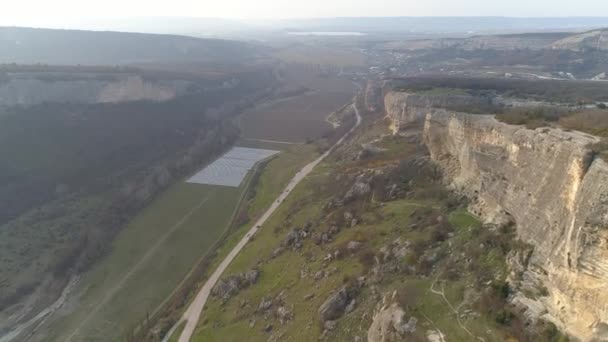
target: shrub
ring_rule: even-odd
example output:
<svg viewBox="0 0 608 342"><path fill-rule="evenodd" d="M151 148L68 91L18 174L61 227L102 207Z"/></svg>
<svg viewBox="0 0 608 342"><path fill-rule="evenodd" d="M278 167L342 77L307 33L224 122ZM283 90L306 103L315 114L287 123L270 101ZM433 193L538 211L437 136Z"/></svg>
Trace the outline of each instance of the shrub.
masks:
<svg viewBox="0 0 608 342"><path fill-rule="evenodd" d="M505 309L501 309L494 317L494 320L498 323L502 325L510 325L510 324L513 319L515 315L509 310Z"/></svg>
<svg viewBox="0 0 608 342"><path fill-rule="evenodd" d="M421 290L412 283L408 283L403 286L397 289L397 293L396 298L397 302L403 309L408 310L414 310L417 306L422 294L423 294Z"/></svg>
<svg viewBox="0 0 608 342"><path fill-rule="evenodd" d="M608 137L608 111L596 109L594 110L586 110L564 117L559 120L560 125L565 128L585 132L594 135L604 137Z"/></svg>

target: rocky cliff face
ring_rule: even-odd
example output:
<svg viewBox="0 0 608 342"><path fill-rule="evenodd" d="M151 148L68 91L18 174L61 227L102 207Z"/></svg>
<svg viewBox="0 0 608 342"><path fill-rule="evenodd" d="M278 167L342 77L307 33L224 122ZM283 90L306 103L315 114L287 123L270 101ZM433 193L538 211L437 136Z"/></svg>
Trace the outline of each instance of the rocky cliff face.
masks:
<svg viewBox="0 0 608 342"><path fill-rule="evenodd" d="M393 94L386 99L388 117L402 124L418 119L424 120L423 137L432 157L444 171L447 181L456 189L468 195L473 201L471 210L489 222L499 223L509 220L516 224L518 237L534 247L531 257L523 265L513 280L522 284L536 283L546 287L549 293L534 302L535 309L543 318L553 321L570 334L582 340L607 340L608 334L608 163L594 157L588 146L598 139L582 133L545 128L532 130L499 122L491 116L457 113L429 107L423 109L424 100L412 95ZM404 111L400 108L418 108ZM398 95L402 102L395 100Z"/></svg>
<svg viewBox="0 0 608 342"><path fill-rule="evenodd" d="M137 75L119 75L111 78L99 79L94 77L74 79L56 80L51 81L29 76L18 76L12 77L7 81L0 84L0 106L11 106L20 105L27 106L50 102L71 103L116 103L141 100L164 101L169 100L186 91L190 82L178 80L158 81L148 81Z"/></svg>
<svg viewBox="0 0 608 342"><path fill-rule="evenodd" d="M398 92L389 92L385 98L385 108L391 120L391 129L394 133L398 132L401 126L418 121L424 117L430 108L438 108L450 106L457 107L472 105L485 105L490 104L491 99L484 98L467 95L452 95L448 94L442 95L426 95Z"/></svg>

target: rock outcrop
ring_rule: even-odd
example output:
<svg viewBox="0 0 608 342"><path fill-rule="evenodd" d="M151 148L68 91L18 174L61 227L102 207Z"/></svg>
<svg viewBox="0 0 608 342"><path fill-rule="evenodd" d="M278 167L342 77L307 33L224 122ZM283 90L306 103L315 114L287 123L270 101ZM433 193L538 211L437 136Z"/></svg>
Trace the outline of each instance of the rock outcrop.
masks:
<svg viewBox="0 0 608 342"><path fill-rule="evenodd" d="M211 293L213 296L218 297L225 301L229 299L236 294L242 289L252 285L256 283L259 277L260 273L258 270L253 269L246 272L230 276L220 280L212 290Z"/></svg>
<svg viewBox="0 0 608 342"><path fill-rule="evenodd" d="M410 122L420 119L424 121L423 137L432 159L443 169L446 181L473 200L471 210L488 222L515 221L519 239L535 247L524 270L523 278L544 284L549 294L539 300L549 312L542 318L553 321L570 334L583 340L605 340L608 335L608 163L596 157L588 145L599 140L595 137L577 132L566 132L560 129L544 128L532 130L499 122L492 116L464 114L428 107L422 110L423 100L416 96L413 105L408 104L412 96L400 96L401 102L397 101L395 95L386 98L388 115L396 120ZM421 108L409 115L399 108Z"/></svg>
<svg viewBox="0 0 608 342"><path fill-rule="evenodd" d="M85 104L104 103L116 103L145 100L158 101L166 101L186 92L191 82L182 80L149 81L138 75L102 75L98 77L94 75L59 75L56 80L48 80L35 75L22 75L11 75L8 81L0 83L0 106L28 106L46 103L81 103Z"/></svg>
<svg viewBox="0 0 608 342"><path fill-rule="evenodd" d="M444 94L446 95L424 95L412 93L400 92L389 92L385 98L385 108L391 121L391 130L395 133L399 131L401 126L421 120L426 114L430 108L457 107L462 107L474 105L488 105L492 103L492 99L468 95Z"/></svg>
<svg viewBox="0 0 608 342"><path fill-rule="evenodd" d="M339 318L344 314L347 307L351 301L355 298L357 293L356 289L345 286L330 296L320 307L318 311L320 321L322 322L335 320Z"/></svg>
<svg viewBox="0 0 608 342"><path fill-rule="evenodd" d="M368 342L394 342L407 340L407 335L416 331L417 319L414 317L410 317L408 321L405 318L405 311L396 303L389 305L385 305L378 310L375 314L371 325L368 330L367 339Z"/></svg>

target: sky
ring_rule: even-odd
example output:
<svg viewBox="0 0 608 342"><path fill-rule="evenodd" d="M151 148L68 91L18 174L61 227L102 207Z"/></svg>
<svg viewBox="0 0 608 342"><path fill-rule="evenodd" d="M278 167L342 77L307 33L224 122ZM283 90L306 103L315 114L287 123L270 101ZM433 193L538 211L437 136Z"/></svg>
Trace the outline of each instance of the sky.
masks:
<svg viewBox="0 0 608 342"><path fill-rule="evenodd" d="M353 16L505 16L528 17L555 16L608 16L608 0L426 0L201 0L3 0L0 16L0 25L18 25L53 19L53 17L91 17L114 18L140 16L171 16L214 17L244 19L266 19Z"/></svg>

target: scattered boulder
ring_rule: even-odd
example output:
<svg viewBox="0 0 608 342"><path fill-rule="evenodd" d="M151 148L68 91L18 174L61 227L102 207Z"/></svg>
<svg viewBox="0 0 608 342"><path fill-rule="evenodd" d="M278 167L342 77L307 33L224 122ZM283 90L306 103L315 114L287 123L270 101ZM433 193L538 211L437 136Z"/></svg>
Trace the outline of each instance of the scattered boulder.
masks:
<svg viewBox="0 0 608 342"><path fill-rule="evenodd" d="M336 321L330 320L326 321L325 321L323 325L326 330L330 331L335 329L337 325Z"/></svg>
<svg viewBox="0 0 608 342"><path fill-rule="evenodd" d="M329 229L327 233L330 237L332 237L336 235L340 232L340 228L336 225L332 225Z"/></svg>
<svg viewBox="0 0 608 342"><path fill-rule="evenodd" d="M232 276L225 279L220 280L216 285L211 292L212 296L218 297L224 300L227 300L237 293L240 289L241 284L238 276Z"/></svg>
<svg viewBox="0 0 608 342"><path fill-rule="evenodd" d="M304 301L308 301L316 296L315 295L314 293L310 293L308 294L303 297Z"/></svg>
<svg viewBox="0 0 608 342"><path fill-rule="evenodd" d="M356 296L356 289L347 286L345 286L330 296L320 307L318 311L321 322L329 321L337 319L341 317L345 312L345 310L350 301Z"/></svg>
<svg viewBox="0 0 608 342"><path fill-rule="evenodd" d="M396 302L389 306L383 306L374 316L373 321L368 331L368 342L385 342L402 341L410 334L414 333L416 330L417 319L415 317L411 317L406 323L405 318L405 312Z"/></svg>
<svg viewBox="0 0 608 342"><path fill-rule="evenodd" d="M348 314L355 310L356 304L356 299L352 299L346 307L344 311L346 313L344 314Z"/></svg>
<svg viewBox="0 0 608 342"><path fill-rule="evenodd" d="M212 290L211 295L222 299L227 300L238 293L242 289L252 285L256 283L259 277L260 273L257 269L253 269L251 270L240 274L229 276L225 278L220 280Z"/></svg>
<svg viewBox="0 0 608 342"><path fill-rule="evenodd" d="M268 324L264 327L263 331L267 333L269 333L273 330L273 326L272 324Z"/></svg>
<svg viewBox="0 0 608 342"><path fill-rule="evenodd" d="M354 219L354 215L349 211L345 211L347 212L344 212L344 220L347 222L352 221Z"/></svg>
<svg viewBox="0 0 608 342"><path fill-rule="evenodd" d="M263 312L264 312L271 308L273 304L273 300L270 298L264 297L260 303L258 307L258 311Z"/></svg>
<svg viewBox="0 0 608 342"><path fill-rule="evenodd" d="M260 273L258 270L253 269L245 273L244 276L246 285L248 286L252 285L256 283L259 277Z"/></svg>
<svg viewBox="0 0 608 342"><path fill-rule="evenodd" d="M440 332L442 331L436 330L430 330L426 332L426 337L428 342L444 342L445 340L445 335Z"/></svg>
<svg viewBox="0 0 608 342"><path fill-rule="evenodd" d="M273 259L279 256L284 250L284 248L282 247L278 247L274 249L271 255L272 260Z"/></svg>
<svg viewBox="0 0 608 342"><path fill-rule="evenodd" d="M293 312L289 309L284 306L280 306L277 310L276 314L281 324L284 324L293 318Z"/></svg>
<svg viewBox="0 0 608 342"><path fill-rule="evenodd" d="M353 252L359 249L362 244L361 242L357 241L349 241L346 246L346 249L351 252Z"/></svg>
<svg viewBox="0 0 608 342"><path fill-rule="evenodd" d="M361 198L370 194L372 189L370 183L371 179L364 174L358 176L355 182L347 192L342 199L342 203L347 203L351 202L356 199Z"/></svg>
<svg viewBox="0 0 608 342"><path fill-rule="evenodd" d="M286 236L282 244L285 247L289 247L291 246L298 240L299 236L297 230L291 230Z"/></svg>

